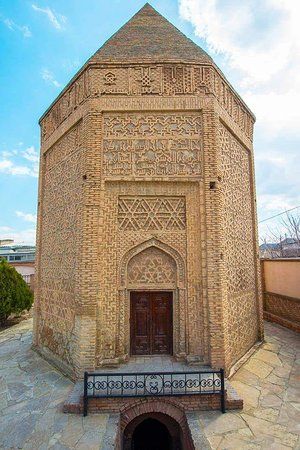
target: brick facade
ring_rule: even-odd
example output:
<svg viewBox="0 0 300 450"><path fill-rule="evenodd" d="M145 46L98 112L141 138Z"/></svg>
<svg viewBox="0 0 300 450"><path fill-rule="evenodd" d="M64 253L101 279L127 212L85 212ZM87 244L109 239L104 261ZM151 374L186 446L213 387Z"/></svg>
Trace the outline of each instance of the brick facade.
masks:
<svg viewBox="0 0 300 450"><path fill-rule="evenodd" d="M130 354L129 294L131 290L169 290L173 291L174 357L191 362L202 362L215 368L224 367L228 370L262 335L262 312L257 242L252 140L254 117L209 57L147 4L139 13L135 16L88 61L41 118L41 150L38 219L34 346L44 355L75 379L82 377L83 371L127 361ZM154 55L150 47L147 54L141 44L149 39L153 35L161 47ZM176 37L176 44L163 48L166 42L172 43ZM141 49L135 41L140 35ZM150 265L155 269L149 276Z"/></svg>

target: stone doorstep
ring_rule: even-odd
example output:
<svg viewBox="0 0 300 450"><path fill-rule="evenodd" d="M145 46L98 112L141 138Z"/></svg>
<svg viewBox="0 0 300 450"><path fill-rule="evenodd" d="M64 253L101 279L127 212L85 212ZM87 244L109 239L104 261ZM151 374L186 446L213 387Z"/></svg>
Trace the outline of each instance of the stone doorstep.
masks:
<svg viewBox="0 0 300 450"><path fill-rule="evenodd" d="M83 414L83 381L77 381L74 386L63 405L63 413L79 414ZM232 410L236 409L239 410L243 409L243 399L241 399L236 391L230 383L226 380L226 389L225 393L226 403L226 410ZM155 398L157 400L158 397L152 397L147 397L113 398L111 400L112 404L112 408L107 407L103 408L99 407L99 412L115 412L117 406L113 406L116 401L119 405L119 410L121 410L123 406L128 405L129 401L144 399L148 398L151 399ZM201 408L201 401L198 410L207 410L212 409L216 410L220 408L218 402L219 401L213 401L214 405L212 408L208 408L205 402ZM159 397L162 401L168 399L176 401L185 397L183 396L165 396L163 397ZM200 401L203 397L207 398L204 393L200 395L194 394L190 397L196 398ZM194 411L197 409L183 406L186 411ZM219 398L219 394L210 394L211 397ZM106 399L99 399L100 403L103 400L107 403L110 399L106 398ZM97 402L97 399L93 399L93 402Z"/></svg>

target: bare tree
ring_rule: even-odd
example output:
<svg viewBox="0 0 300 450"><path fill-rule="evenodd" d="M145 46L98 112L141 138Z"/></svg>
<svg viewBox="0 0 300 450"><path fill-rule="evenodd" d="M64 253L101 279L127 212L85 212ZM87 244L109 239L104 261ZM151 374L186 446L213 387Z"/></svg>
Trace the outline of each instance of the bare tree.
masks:
<svg viewBox="0 0 300 450"><path fill-rule="evenodd" d="M286 212L285 216L281 219L280 226L272 227L268 227L268 234L261 239L264 245L261 254L262 257L273 258L292 257L296 257L300 256L300 214Z"/></svg>
<svg viewBox="0 0 300 450"><path fill-rule="evenodd" d="M287 231L287 235L295 241L295 243L300 244L300 214L298 214L286 213L286 217L285 215L281 220L281 222L283 226L286 230Z"/></svg>

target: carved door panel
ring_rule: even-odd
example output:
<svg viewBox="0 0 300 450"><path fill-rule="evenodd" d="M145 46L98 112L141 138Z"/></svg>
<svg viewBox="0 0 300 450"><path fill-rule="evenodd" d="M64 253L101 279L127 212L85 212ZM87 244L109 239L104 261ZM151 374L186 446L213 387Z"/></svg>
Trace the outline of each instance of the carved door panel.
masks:
<svg viewBox="0 0 300 450"><path fill-rule="evenodd" d="M168 354L172 353L172 292L131 292L131 355Z"/></svg>
<svg viewBox="0 0 300 450"><path fill-rule="evenodd" d="M151 354L151 309L151 298L149 294L150 293L134 292L131 295L131 353L135 355L146 355Z"/></svg>
<svg viewBox="0 0 300 450"><path fill-rule="evenodd" d="M151 338L152 349L151 354L171 354L172 352L172 294L168 292L153 292L151 295L151 307L152 311L151 318L152 334Z"/></svg>

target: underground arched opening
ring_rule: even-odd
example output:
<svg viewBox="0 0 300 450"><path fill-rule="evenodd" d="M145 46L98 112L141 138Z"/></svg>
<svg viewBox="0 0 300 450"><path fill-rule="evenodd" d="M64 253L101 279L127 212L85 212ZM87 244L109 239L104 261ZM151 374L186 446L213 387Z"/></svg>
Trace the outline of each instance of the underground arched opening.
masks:
<svg viewBox="0 0 300 450"><path fill-rule="evenodd" d="M136 450L151 450L155 448L157 450L171 450L171 436L166 426L159 421L155 419L149 418L145 418L135 429L132 438L132 448Z"/></svg>
<svg viewBox="0 0 300 450"><path fill-rule="evenodd" d="M158 413L152 413L150 414L143 414L137 417L131 422L126 427L123 434L123 450L183 450L183 434L180 425L172 418L166 414Z"/></svg>

